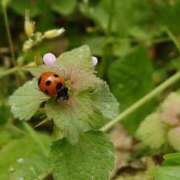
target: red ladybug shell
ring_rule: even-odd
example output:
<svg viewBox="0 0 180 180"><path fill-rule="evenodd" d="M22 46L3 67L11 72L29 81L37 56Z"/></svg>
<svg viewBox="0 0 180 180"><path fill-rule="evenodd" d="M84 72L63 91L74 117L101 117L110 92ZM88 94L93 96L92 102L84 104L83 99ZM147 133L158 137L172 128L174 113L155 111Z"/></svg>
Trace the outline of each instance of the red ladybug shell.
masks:
<svg viewBox="0 0 180 180"><path fill-rule="evenodd" d="M64 86L64 78L60 76L53 72L44 72L44 74L43 72L39 78L38 83L38 85L40 90L50 96L57 96L57 90L62 86Z"/></svg>

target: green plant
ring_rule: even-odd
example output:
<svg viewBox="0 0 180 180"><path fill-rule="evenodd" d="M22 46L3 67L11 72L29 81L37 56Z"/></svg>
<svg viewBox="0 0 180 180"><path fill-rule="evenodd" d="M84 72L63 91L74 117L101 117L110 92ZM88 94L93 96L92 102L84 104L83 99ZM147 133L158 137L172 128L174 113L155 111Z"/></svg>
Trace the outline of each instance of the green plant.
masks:
<svg viewBox="0 0 180 180"><path fill-rule="evenodd" d="M168 155L163 154L179 151L179 100L180 63L179 58L180 47L179 42L179 23L178 19L180 2L171 0L163 1L159 0L142 2L135 0L120 1L116 0L80 1L73 0L61 1L24 1L16 0L12 1L2 0L0 12L0 19L4 20L4 27L0 29L1 34L7 32L7 37L2 37L0 44L0 50L2 61L0 65L0 81L2 85L0 92L0 179L4 180L13 179L52 179L65 180L88 179L103 180L112 178L126 179L139 178L163 180L171 178L175 180L179 178L179 154L175 153ZM43 93L38 87L38 78L45 71L52 71L65 78L65 84L69 91L69 99L65 101L58 100ZM133 145L128 149L121 147L115 150L109 137L115 125L121 122L132 138ZM130 153L128 160L122 163L126 167L118 165L119 170L114 169L114 162L118 160L121 149L126 153ZM43 55L48 52L53 52L57 57L56 62L43 64ZM141 157L145 158L148 154L148 163L143 159L143 168L138 165L133 166L133 161L141 161ZM97 56L99 61L96 67L92 64L92 56ZM164 156L165 160L163 163L155 160L157 155L160 159ZM22 19L25 13L24 34L21 30L23 26ZM65 29L61 27L66 27L66 33L63 37ZM115 171L123 173L118 175ZM129 169L135 172L130 173Z"/></svg>

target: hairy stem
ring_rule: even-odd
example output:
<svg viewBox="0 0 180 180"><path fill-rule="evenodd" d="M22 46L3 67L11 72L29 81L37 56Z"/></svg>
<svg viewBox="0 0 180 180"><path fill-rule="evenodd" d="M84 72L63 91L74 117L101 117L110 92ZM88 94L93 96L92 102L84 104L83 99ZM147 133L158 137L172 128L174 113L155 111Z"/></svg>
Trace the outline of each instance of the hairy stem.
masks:
<svg viewBox="0 0 180 180"><path fill-rule="evenodd" d="M36 132L28 123L24 122L23 121L23 125L26 130L27 130L34 141L38 145L42 152L47 158L48 154L48 150L47 149L41 140L40 138L39 140L38 134L37 136Z"/></svg>
<svg viewBox="0 0 180 180"><path fill-rule="evenodd" d="M2 10L3 10L3 14L4 18L5 26L7 34L8 41L11 53L12 61L13 65L17 64L15 62L15 56L13 43L10 31L8 18L7 13L7 11L6 7L3 7Z"/></svg>
<svg viewBox="0 0 180 180"><path fill-rule="evenodd" d="M132 105L120 114L113 120L102 127L100 130L104 132L107 131L112 128L115 124L119 122L126 117L137 110L139 108L152 99L158 95L167 88L179 80L180 80L180 71L178 72L168 79L163 83L149 93L139 100Z"/></svg>

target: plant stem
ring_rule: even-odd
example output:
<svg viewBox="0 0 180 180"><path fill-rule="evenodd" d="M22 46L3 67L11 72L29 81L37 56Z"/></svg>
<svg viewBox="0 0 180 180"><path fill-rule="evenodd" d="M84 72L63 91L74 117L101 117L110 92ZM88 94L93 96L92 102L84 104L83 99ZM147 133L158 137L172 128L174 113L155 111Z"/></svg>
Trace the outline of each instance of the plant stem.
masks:
<svg viewBox="0 0 180 180"><path fill-rule="evenodd" d="M17 64L15 62L15 56L13 43L10 31L8 18L7 13L7 11L6 7L3 7L2 10L3 10L3 14L4 18L5 26L7 34L8 41L11 53L12 61L13 65Z"/></svg>
<svg viewBox="0 0 180 180"><path fill-rule="evenodd" d="M5 71L0 73L0 78L1 78L8 75L12 74L21 69L21 68L16 66L16 67L11 68L7 70L5 70Z"/></svg>
<svg viewBox="0 0 180 180"><path fill-rule="evenodd" d="M119 122L126 117L137 110L139 108L149 101L150 100L157 96L160 93L173 84L179 80L180 80L180 71L179 71L156 88L139 100L132 105L120 114L113 120L102 127L100 130L104 132L107 131L112 128L115 124Z"/></svg>
<svg viewBox="0 0 180 180"><path fill-rule="evenodd" d="M46 147L45 146L42 142L41 139L40 140L36 132L35 131L28 123L24 122L23 123L24 128L29 132L29 133L32 138L40 148L43 154L47 157L48 156L48 152Z"/></svg>
<svg viewBox="0 0 180 180"><path fill-rule="evenodd" d="M114 14L115 1L113 0L110 1L111 5L110 3L110 9L108 23L107 31L108 35L111 35L112 31L113 19L113 14L114 16L113 12Z"/></svg>

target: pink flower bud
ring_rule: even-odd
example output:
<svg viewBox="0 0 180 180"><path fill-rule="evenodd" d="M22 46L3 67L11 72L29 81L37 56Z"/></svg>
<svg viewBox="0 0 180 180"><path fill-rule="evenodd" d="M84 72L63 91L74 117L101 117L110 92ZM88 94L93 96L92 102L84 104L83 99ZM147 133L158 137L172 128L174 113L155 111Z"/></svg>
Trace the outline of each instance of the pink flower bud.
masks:
<svg viewBox="0 0 180 180"><path fill-rule="evenodd" d="M45 65L46 64L48 66L53 66L55 64L56 58L54 54L50 53L46 53L43 57L43 61Z"/></svg>

